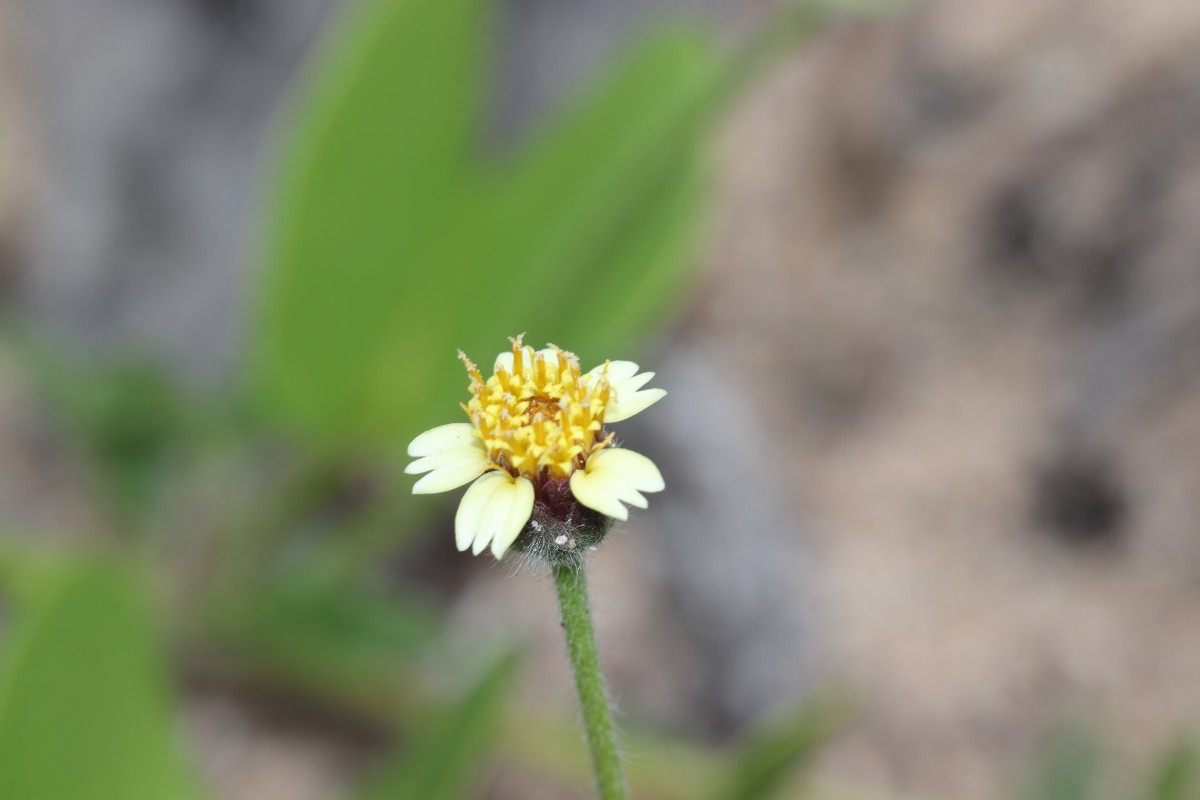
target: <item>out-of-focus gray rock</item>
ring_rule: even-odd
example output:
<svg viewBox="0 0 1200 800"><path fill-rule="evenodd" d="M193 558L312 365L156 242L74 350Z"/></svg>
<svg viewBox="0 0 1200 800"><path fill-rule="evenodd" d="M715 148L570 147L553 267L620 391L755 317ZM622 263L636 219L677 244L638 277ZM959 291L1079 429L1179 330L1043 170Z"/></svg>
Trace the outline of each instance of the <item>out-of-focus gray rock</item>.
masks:
<svg viewBox="0 0 1200 800"><path fill-rule="evenodd" d="M14 38L30 84L26 91L37 140L36 188L27 239L15 244L24 258L17 275L23 307L40 328L80 352L105 355L132 353L168 362L179 372L215 373L232 362L249 289L246 270L258 216L261 167L277 113L301 61L325 23L334 0L19 0L13 15L21 35Z"/></svg>
<svg viewBox="0 0 1200 800"><path fill-rule="evenodd" d="M654 411L634 418L621 426L636 450L649 453L662 468L668 487L638 518L659 569L659 579L692 643L700 681L694 703L713 734L733 733L771 710L789 707L803 697L816 662L812 590L803 538L806 526L796 499L784 497L780 453L768 439L747 390L701 342L680 339L656 355L654 385L669 390L668 399Z"/></svg>

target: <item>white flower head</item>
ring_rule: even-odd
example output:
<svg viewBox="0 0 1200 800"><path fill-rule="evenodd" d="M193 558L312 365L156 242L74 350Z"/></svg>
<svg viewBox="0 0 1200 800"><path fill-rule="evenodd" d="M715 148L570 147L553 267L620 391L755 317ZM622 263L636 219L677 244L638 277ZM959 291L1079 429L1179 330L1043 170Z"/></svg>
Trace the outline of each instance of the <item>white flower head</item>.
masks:
<svg viewBox="0 0 1200 800"><path fill-rule="evenodd" d="M637 363L612 360L584 374L575 355L552 345L536 352L516 337L510 350L496 357L493 374L488 378L460 351L470 377L471 399L463 407L470 422L445 424L420 434L410 444L407 453L415 458L405 472L423 475L412 488L416 494L449 491L471 482L455 515L457 548L478 554L489 548L499 560L526 530L531 541L519 543L543 555L577 557L576 551L598 544L613 519L626 520L629 505L646 508L644 493L661 491L665 486L658 468L646 456L615 446L606 425L629 418L666 396L664 390L643 388L655 373L639 373Z"/></svg>

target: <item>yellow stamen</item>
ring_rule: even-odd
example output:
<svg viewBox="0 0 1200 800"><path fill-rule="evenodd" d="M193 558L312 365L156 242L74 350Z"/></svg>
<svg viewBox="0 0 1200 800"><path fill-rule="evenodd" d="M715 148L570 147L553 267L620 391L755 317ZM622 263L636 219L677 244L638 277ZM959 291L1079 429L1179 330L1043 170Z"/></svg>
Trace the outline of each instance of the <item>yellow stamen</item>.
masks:
<svg viewBox="0 0 1200 800"><path fill-rule="evenodd" d="M475 391L475 386L484 384L483 378L477 367L466 355L462 350L458 350L458 358L463 361L469 374L472 379L472 391Z"/></svg>
<svg viewBox="0 0 1200 800"><path fill-rule="evenodd" d="M544 477L565 478L584 465L590 454L611 444L612 436L597 439L603 428L604 411L611 399L611 390L605 373L594 379L584 379L577 356L553 345L548 345L555 355L551 359L523 345L523 335L512 339L513 365L511 373L501 365L486 381L471 361L461 354L472 380L471 391L473 396L464 408L487 450L491 465L534 480Z"/></svg>

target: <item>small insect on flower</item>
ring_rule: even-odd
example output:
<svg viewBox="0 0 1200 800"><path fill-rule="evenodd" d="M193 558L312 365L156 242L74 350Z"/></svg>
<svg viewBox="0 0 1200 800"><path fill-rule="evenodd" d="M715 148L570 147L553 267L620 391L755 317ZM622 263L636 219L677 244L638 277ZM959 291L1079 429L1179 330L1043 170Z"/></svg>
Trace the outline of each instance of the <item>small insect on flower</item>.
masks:
<svg viewBox="0 0 1200 800"><path fill-rule="evenodd" d="M489 547L498 560L512 547L556 562L578 558L577 551L600 542L614 519L628 518L626 504L646 508L645 492L661 491L665 486L658 468L645 456L613 445L613 436L605 427L637 414L665 396L665 390L643 388L655 373L639 373L637 363L612 360L584 374L576 356L553 345L536 352L516 337L510 350L496 357L492 376L487 377L460 351L470 379L471 398L463 408L470 422L445 424L420 434L410 444L407 453L417 459L406 467L407 474L424 474L412 488L415 494L443 492L471 483L458 508L455 525L457 547L478 554Z"/></svg>

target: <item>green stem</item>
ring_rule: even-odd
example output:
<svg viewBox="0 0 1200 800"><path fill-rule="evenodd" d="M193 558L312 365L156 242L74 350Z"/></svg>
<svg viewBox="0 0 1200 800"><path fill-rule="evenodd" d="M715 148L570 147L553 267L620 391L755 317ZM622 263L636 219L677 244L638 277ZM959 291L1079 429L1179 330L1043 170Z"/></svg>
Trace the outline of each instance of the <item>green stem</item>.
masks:
<svg viewBox="0 0 1200 800"><path fill-rule="evenodd" d="M586 739L601 800L626 800L627 792L606 687L601 670L587 593L586 578L582 564L561 564L553 567L554 580L560 606L569 656L581 707Z"/></svg>

